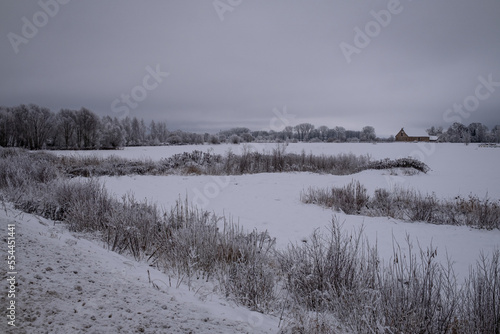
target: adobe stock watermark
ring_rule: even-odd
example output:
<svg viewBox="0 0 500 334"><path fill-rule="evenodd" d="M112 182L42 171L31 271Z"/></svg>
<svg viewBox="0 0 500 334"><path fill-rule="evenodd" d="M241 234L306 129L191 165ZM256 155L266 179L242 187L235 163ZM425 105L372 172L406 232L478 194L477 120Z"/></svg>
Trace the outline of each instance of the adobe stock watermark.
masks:
<svg viewBox="0 0 500 334"><path fill-rule="evenodd" d="M443 114L443 120L449 123L459 122L470 117L472 113L478 110L480 105L480 101L484 101L491 97L491 96L496 90L496 88L500 87L500 82L493 81L493 75L491 72L486 79L482 76L478 77L479 84L475 88L474 94L465 97L462 103L454 103L452 108L447 109Z"/></svg>
<svg viewBox="0 0 500 334"><path fill-rule="evenodd" d="M409 157L414 158L421 161L425 163L426 159L426 157L428 157L434 154L436 149L436 143L434 142L418 142L417 144L416 142L417 148L410 153Z"/></svg>
<svg viewBox="0 0 500 334"><path fill-rule="evenodd" d="M154 69L148 65L145 69L147 73L143 78L142 84L134 86L130 91L130 93L122 93L119 98L114 99L111 104L111 110L115 113L120 113L119 118L124 118L129 115L131 109L136 109L139 105L139 103L145 100L148 95L148 91L154 91L162 83L164 79L170 75L168 72L162 72L158 63Z"/></svg>
<svg viewBox="0 0 500 334"><path fill-rule="evenodd" d="M197 206L203 209L207 209L211 201L220 195L220 194L225 188L229 186L231 179L229 175L225 175L221 176L211 176L211 182L205 183L202 190L197 187L193 189L194 196L193 199L193 203ZM269 129L265 128L264 131L272 130L275 131L281 131L292 124L292 120L296 117L292 114L288 114L286 105L280 110L274 107L272 111L275 116L270 119L269 124ZM248 143L243 144L238 146L239 151L236 153L243 155L258 152L257 148L253 145Z"/></svg>
<svg viewBox="0 0 500 334"><path fill-rule="evenodd" d="M482 76L478 76L479 83L475 88L474 93L464 98L463 103L454 103L452 107L447 109L443 114L443 120L446 122L451 124L455 122L461 123L463 119L466 119L470 117L472 113L478 110L480 105L480 101L484 101L491 97L491 96L496 90L496 88L500 87L500 82L494 81L492 72L486 78ZM409 156L424 162L429 157L435 153L437 144L434 142L417 142L417 148L411 152Z"/></svg>
<svg viewBox="0 0 500 334"><path fill-rule="evenodd" d="M266 131L270 131L271 130L277 132L283 131L286 127L291 126L295 118L295 114L288 114L287 110L287 106L283 106L282 110L281 111L277 108L273 108L272 112L275 116L270 119L269 124L269 128L267 128L267 127L262 130Z"/></svg>
<svg viewBox="0 0 500 334"><path fill-rule="evenodd" d="M20 34L17 34L13 32L8 32L7 37L16 55L20 52L19 48L21 44L28 44L30 40L36 37L40 29L47 25L50 19L55 17L59 13L60 5L64 5L70 2L70 0L40 0L36 3L40 6L41 10L36 12L32 15L31 20L24 16L21 18L22 24Z"/></svg>
<svg viewBox="0 0 500 334"><path fill-rule="evenodd" d="M230 175L225 175L223 176L210 176L213 182L209 182L204 185L203 190L196 188L193 189L194 196L192 202L198 207L202 209L207 209L211 199L218 197L222 190L227 187L230 183Z"/></svg>
<svg viewBox="0 0 500 334"><path fill-rule="evenodd" d="M358 54L370 44L373 39L379 36L383 28L388 27L392 20L393 16L403 13L403 7L399 0L388 0L387 9L383 9L379 11L370 10L370 15L374 18L366 23L363 30L358 26L354 27L355 36L354 34L353 45L346 42L341 42L339 46L348 64L352 63L352 57L354 54Z"/></svg>
<svg viewBox="0 0 500 334"><path fill-rule="evenodd" d="M233 12L235 8L241 5L243 1L244 0L214 0L212 4L221 22L225 21L224 20L224 15L228 12Z"/></svg>
<svg viewBox="0 0 500 334"><path fill-rule="evenodd" d="M293 126L295 117L297 117L293 114L289 114L287 110L286 104L281 110L277 108L273 108L272 112L275 116L270 119L269 123L269 127L262 128L262 131L271 131L280 132L284 130L288 127ZM239 154L246 154L254 152L258 152L258 149L253 145L248 143L244 143L244 144L237 147L241 147Z"/></svg>

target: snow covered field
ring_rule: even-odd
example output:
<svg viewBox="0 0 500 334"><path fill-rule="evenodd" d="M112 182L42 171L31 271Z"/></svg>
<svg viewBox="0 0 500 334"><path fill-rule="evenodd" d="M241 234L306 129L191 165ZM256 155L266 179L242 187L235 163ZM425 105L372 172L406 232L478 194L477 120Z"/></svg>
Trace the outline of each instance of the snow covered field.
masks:
<svg viewBox="0 0 500 334"><path fill-rule="evenodd" d="M8 301L15 300L15 327L9 326L4 315L0 325L0 333L168 333L172 334L185 333L275 333L279 330L277 318L250 311L220 298L211 291L209 284L195 284L190 290L181 283L177 288L177 279L171 278L147 265L105 249L103 243L87 240L76 234L68 232L64 226L42 218L20 212L7 205L0 210L0 219L3 235L7 235L7 224L15 224L17 276L16 295L15 299L7 299L7 273L2 273L0 305L6 311Z"/></svg>
<svg viewBox="0 0 500 334"><path fill-rule="evenodd" d="M118 197L131 192L139 200L145 199L167 210L178 200L188 198L192 204L231 218L247 229L267 230L276 240L279 248L304 240L316 229L327 229L333 215L337 216L347 230L363 228L369 242L377 245L382 261L390 261L395 241L406 249L405 238L408 234L414 246L437 248L438 260L445 262L447 257L451 259L460 282L483 251L486 256L500 247L500 230L479 230L461 226L432 225L420 222L410 223L390 218L347 215L300 202L300 192L309 187L341 186L358 179L371 193L377 188L407 187L426 193L434 193L440 198L474 195L496 201L500 200L500 175L496 169L500 164L500 149L480 148L476 145L394 143L387 144L289 144L286 152L324 154L353 153L357 155L368 154L374 159L414 156L424 161L432 170L426 174L406 175L400 170L370 170L347 176L306 173L286 173L221 176L192 175L101 177L108 190ZM16 328L7 328L3 321L0 332L39 333L44 332L67 333L79 332L96 333L278 333L278 318L250 311L223 299L214 292L211 283L194 282L190 289L176 277L167 275L132 259L106 250L102 242L90 241L77 234L69 233L63 225L15 210L8 203L0 211L0 220L5 229L6 224L16 224L17 293L16 300ZM199 150L223 154L230 150L237 154L244 149L243 145L140 147L114 151L55 152L61 155L118 155L124 157L157 160L178 153ZM244 148L271 151L277 144L253 144ZM2 308L7 304L7 293L0 296ZM4 273L2 280L6 289L7 281Z"/></svg>
<svg viewBox="0 0 500 334"><path fill-rule="evenodd" d="M290 242L297 242L310 235L314 229L327 227L334 213L344 224L344 229L363 228L367 238L373 244L377 243L381 257L387 261L391 256L393 249L393 238L403 246L405 237L408 233L415 246L419 245L424 249L432 244L438 251L438 258L444 261L448 255L453 261L456 274L463 278L482 252L489 254L494 249L500 248L500 231L478 230L462 226L442 226L423 223L410 223L388 218L355 216L349 216L313 205L307 205L300 202L300 191L311 187L341 186L358 179L371 193L377 188L408 187L426 193L434 193L440 198L452 198L459 195L466 198L471 194L497 201L500 197L500 150L493 148L479 148L477 144L390 143L376 144L354 143L348 144L320 143L310 144L299 143L287 145L286 152L324 154L353 153L357 155L369 154L373 159L396 158L412 156L424 161L431 169L430 173L408 176L398 171L366 171L353 175L339 176L304 173L259 174L236 176L148 176L101 177L107 188L119 197L127 193L133 193L136 198L156 202L167 210L178 200L188 198L193 204L221 215L229 216L249 230L267 231L276 238L278 247L284 247ZM60 155L96 155L101 156L116 155L127 158L149 159L156 161L177 153L199 150L223 154L230 150L237 155L244 149L244 145L206 145L198 146L137 147L116 151L84 151L80 152L60 151ZM277 144L249 144L246 149L271 151Z"/></svg>

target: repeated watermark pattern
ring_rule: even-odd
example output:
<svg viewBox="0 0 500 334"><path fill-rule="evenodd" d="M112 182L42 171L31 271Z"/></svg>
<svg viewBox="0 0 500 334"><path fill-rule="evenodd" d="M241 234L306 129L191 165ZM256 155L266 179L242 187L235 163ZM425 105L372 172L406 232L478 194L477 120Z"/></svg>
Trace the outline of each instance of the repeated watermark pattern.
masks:
<svg viewBox="0 0 500 334"><path fill-rule="evenodd" d="M399 0L388 0L387 9L383 9L379 11L371 10L370 13L373 19L369 21L364 25L364 30L357 26L354 29L354 38L352 44L342 41L339 46L348 64L352 62L352 55L359 54L370 44L373 39L379 36L383 28L387 28L392 21L393 17L402 13L404 8Z"/></svg>
<svg viewBox="0 0 500 334"><path fill-rule="evenodd" d="M235 8L241 5L243 1L244 0L214 0L212 4L221 22L225 19L224 15L228 12L233 12Z"/></svg>
<svg viewBox="0 0 500 334"><path fill-rule="evenodd" d="M64 5L70 2L70 0L39 0L38 4L42 10L36 12L32 15L31 20L25 16L21 17L22 24L20 34L10 32L6 35L16 55L20 52L20 45L29 43L29 41L36 37L40 29L47 25L51 18L53 18L60 12L60 5Z"/></svg>
<svg viewBox="0 0 500 334"><path fill-rule="evenodd" d="M227 187L230 183L230 177L226 175L222 176L211 176L213 182L209 182L204 185L202 190L195 188L193 190L194 196L192 200L195 206L199 207L203 209L207 209L211 199L218 197L222 190Z"/></svg>
<svg viewBox="0 0 500 334"><path fill-rule="evenodd" d="M130 91L130 94L122 93L119 98L114 99L111 104L111 109L114 113L118 113L120 118L124 118L129 115L131 109L136 109L139 105L139 103L145 100L148 95L148 91L153 91L162 83L164 79L170 75L168 72L162 72L158 63L154 69L148 65L145 69L148 74L143 77L142 84L134 86Z"/></svg>
<svg viewBox="0 0 500 334"><path fill-rule="evenodd" d="M269 122L269 126L262 128L262 131L271 131L280 132L284 130L288 127L294 126L295 122L295 114L289 114L287 110L286 104L281 110L278 108L273 108L272 112L275 116L271 118ZM239 154L258 152L258 149L253 145L249 143L244 143L243 145L239 146L240 150Z"/></svg>
<svg viewBox="0 0 500 334"><path fill-rule="evenodd" d="M223 190L229 186L231 179L227 174L222 176L211 176L212 181L206 183L201 189L196 186L193 190L194 196L192 200L195 206L205 209L208 208L211 200L216 198ZM283 106L281 110L277 108L273 108L272 112L275 116L270 119L269 124L269 128L264 128L263 131L273 130L278 132L284 130L287 126L292 126L295 115L287 113L287 107ZM238 145L239 154L250 154L254 152L258 152L258 149L253 145L249 143Z"/></svg>
<svg viewBox="0 0 500 334"><path fill-rule="evenodd" d="M493 81L493 75L491 72L486 78L482 76L478 77L479 84L475 87L474 93L464 98L463 103L454 103L452 108L446 109L443 115L443 120L449 123L460 122L464 119L469 118L473 112L477 111L480 105L480 101L484 101L491 97L491 95L495 92L496 88L500 87L500 82Z"/></svg>
<svg viewBox="0 0 500 334"><path fill-rule="evenodd" d="M292 126L295 115L293 114L288 114L287 110L287 106L283 106L282 111L277 108L273 108L272 112L275 116L269 121L269 128L264 128L264 131L268 131L271 130L277 132L283 131L287 126Z"/></svg>
<svg viewBox="0 0 500 334"><path fill-rule="evenodd" d="M452 107L445 110L443 114L443 120L449 124L457 122L459 123L470 117L472 113L478 110L480 106L480 102L488 99L496 90L496 88L500 87L500 82L494 81L492 72L486 78L481 75L477 77L479 82L475 88L474 93L465 97L462 103L454 103ZM411 157L419 160L425 163L428 157L432 156L436 151L436 142L418 142L416 144L417 148L412 151L409 155ZM386 179L387 183L389 184L393 183L392 180Z"/></svg>

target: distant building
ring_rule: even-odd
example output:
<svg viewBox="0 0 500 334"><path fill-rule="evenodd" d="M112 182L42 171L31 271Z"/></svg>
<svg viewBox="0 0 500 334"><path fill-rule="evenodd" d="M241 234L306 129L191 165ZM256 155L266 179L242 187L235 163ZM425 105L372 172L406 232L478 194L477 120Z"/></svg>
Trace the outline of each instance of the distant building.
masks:
<svg viewBox="0 0 500 334"><path fill-rule="evenodd" d="M419 141L428 142L430 141L430 137L428 136L408 136L404 130L404 128L402 128L395 137L395 141L410 142Z"/></svg>

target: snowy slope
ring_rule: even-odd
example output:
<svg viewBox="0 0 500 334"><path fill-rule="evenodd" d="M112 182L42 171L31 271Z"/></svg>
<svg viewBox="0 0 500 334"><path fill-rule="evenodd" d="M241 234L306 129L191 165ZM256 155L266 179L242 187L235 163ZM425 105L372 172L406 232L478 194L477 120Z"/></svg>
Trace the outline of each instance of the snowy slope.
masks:
<svg viewBox="0 0 500 334"><path fill-rule="evenodd" d="M219 298L210 291L208 285L200 283L190 290L183 283L177 288L177 281L173 279L170 285L168 276L144 264L106 250L99 244L69 233L63 226L31 215L21 213L7 206L0 211L0 220L2 235L7 236L6 224L16 224L17 291L16 296L16 328L7 325L6 317L2 317L0 333L177 333L278 333L278 322L276 318L249 311ZM7 290L6 272L2 271L2 292ZM7 294L1 293L1 308L6 310Z"/></svg>

